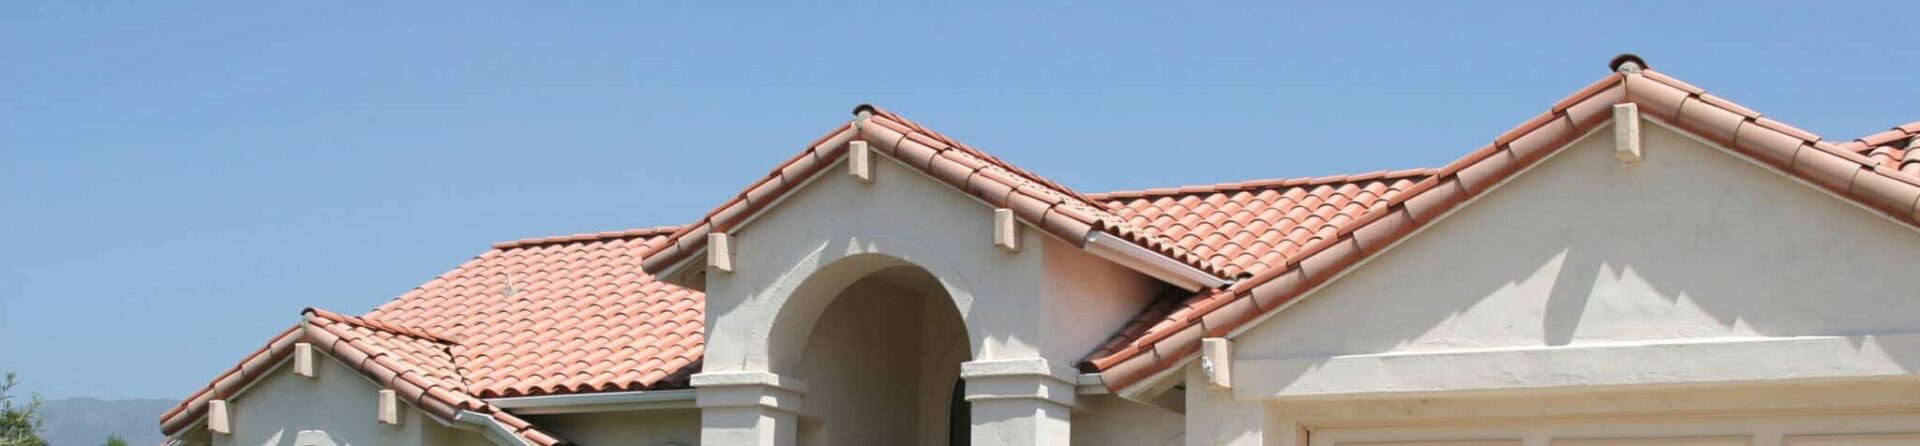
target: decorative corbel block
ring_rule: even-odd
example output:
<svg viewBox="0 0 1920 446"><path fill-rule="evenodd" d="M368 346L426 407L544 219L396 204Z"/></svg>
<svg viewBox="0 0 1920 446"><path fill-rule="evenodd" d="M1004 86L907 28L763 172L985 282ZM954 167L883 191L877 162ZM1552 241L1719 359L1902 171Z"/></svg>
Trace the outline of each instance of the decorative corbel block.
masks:
<svg viewBox="0 0 1920 446"><path fill-rule="evenodd" d="M226 400L216 399L208 402L207 426L210 431L219 434L232 434L232 416L228 402Z"/></svg>
<svg viewBox="0 0 1920 446"><path fill-rule="evenodd" d="M858 181L864 183L872 183L874 179L874 170L872 162L872 152L867 142L858 140L849 142L849 174Z"/></svg>
<svg viewBox="0 0 1920 446"><path fill-rule="evenodd" d="M735 267L733 246L730 235L725 233L710 233L708 237L708 267L724 272L733 272Z"/></svg>
<svg viewBox="0 0 1920 446"><path fill-rule="evenodd" d="M396 392L390 389L383 389L378 391L378 399L377 418L380 423L390 425L401 425L401 420L399 415L400 409Z"/></svg>
<svg viewBox="0 0 1920 446"><path fill-rule="evenodd" d="M1012 209L1006 208L999 208L994 211L994 245L1008 252L1019 252L1020 226Z"/></svg>
<svg viewBox="0 0 1920 446"><path fill-rule="evenodd" d="M316 376L315 372L314 355L313 346L309 343L295 343L293 354L294 371L297 375L305 377L312 378Z"/></svg>
<svg viewBox="0 0 1920 446"><path fill-rule="evenodd" d="M1636 163L1643 161L1641 130L1641 122L1636 103L1626 103L1613 106L1616 158L1623 163Z"/></svg>
<svg viewBox="0 0 1920 446"><path fill-rule="evenodd" d="M1231 388L1232 341L1228 339L1215 337L1202 339L1202 368L1207 384L1213 387L1225 389Z"/></svg>

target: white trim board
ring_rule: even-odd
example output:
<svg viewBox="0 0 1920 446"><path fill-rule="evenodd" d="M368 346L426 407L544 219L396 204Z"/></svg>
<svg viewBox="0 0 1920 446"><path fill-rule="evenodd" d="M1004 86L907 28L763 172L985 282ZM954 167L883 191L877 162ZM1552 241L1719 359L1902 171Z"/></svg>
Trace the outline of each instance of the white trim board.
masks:
<svg viewBox="0 0 1920 446"><path fill-rule="evenodd" d="M498 398L488 399L485 401L517 415L531 415L677 409L695 409L696 389L677 389L671 390L637 391Z"/></svg>
<svg viewBox="0 0 1920 446"><path fill-rule="evenodd" d="M1270 359L1238 358L1235 366L1248 375L1273 378L1238 382L1234 390L1235 399L1334 399L1387 396L1432 396L1443 394L1554 390L1586 390L1597 386L1714 385L1786 380L1839 379L1920 379L1920 365L1905 363L1920 359L1909 355L1920 350L1920 333L1861 336L1813 336L1711 339L1676 342L1637 342L1582 346L1440 351Z"/></svg>

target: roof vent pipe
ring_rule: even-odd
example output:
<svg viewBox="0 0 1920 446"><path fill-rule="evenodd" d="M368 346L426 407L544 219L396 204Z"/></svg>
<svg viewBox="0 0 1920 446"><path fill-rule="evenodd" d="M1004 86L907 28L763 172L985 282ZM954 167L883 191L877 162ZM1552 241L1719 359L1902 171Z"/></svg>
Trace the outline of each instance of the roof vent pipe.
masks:
<svg viewBox="0 0 1920 446"><path fill-rule="evenodd" d="M853 108L852 112L855 118L852 122L852 127L857 131L871 116L876 107L868 103L860 103Z"/></svg>
<svg viewBox="0 0 1920 446"><path fill-rule="evenodd" d="M1920 136L1912 136L1909 140L1901 163L1898 164L1898 170L1905 173L1911 174L1920 175Z"/></svg>
<svg viewBox="0 0 1920 446"><path fill-rule="evenodd" d="M1642 70L1649 67L1645 61L1637 55L1632 53L1621 53L1613 58L1609 63L1609 67L1612 71L1620 73L1629 74L1639 73Z"/></svg>

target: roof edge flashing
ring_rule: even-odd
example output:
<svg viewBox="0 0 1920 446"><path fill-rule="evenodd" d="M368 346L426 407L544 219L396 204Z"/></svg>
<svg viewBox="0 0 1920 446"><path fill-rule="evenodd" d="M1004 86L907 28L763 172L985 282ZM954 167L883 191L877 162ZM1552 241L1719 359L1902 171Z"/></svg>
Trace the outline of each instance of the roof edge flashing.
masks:
<svg viewBox="0 0 1920 446"><path fill-rule="evenodd" d="M517 414L529 415L591 412L693 408L697 395L695 389L673 389L557 395L495 398L484 400L488 403Z"/></svg>
<svg viewBox="0 0 1920 446"><path fill-rule="evenodd" d="M1099 257L1147 274L1158 279L1190 291L1221 287L1231 284L1231 281L1210 274L1139 245L1098 231L1092 231L1085 237L1083 249Z"/></svg>

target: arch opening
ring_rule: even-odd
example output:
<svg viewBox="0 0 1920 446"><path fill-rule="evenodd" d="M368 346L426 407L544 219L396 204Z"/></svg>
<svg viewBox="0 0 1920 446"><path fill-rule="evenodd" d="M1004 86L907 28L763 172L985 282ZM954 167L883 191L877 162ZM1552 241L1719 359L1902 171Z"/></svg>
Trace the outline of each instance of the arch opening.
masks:
<svg viewBox="0 0 1920 446"><path fill-rule="evenodd" d="M941 282L925 269L895 260L859 276L820 303L818 313L800 324L808 329L789 331L804 339L769 340L803 345L798 355L775 366L809 384L801 409L798 437L800 445L947 445L966 434L953 429L969 429L967 409L958 383L960 364L972 358L971 344L963 316ZM810 317L783 311L780 319Z"/></svg>

